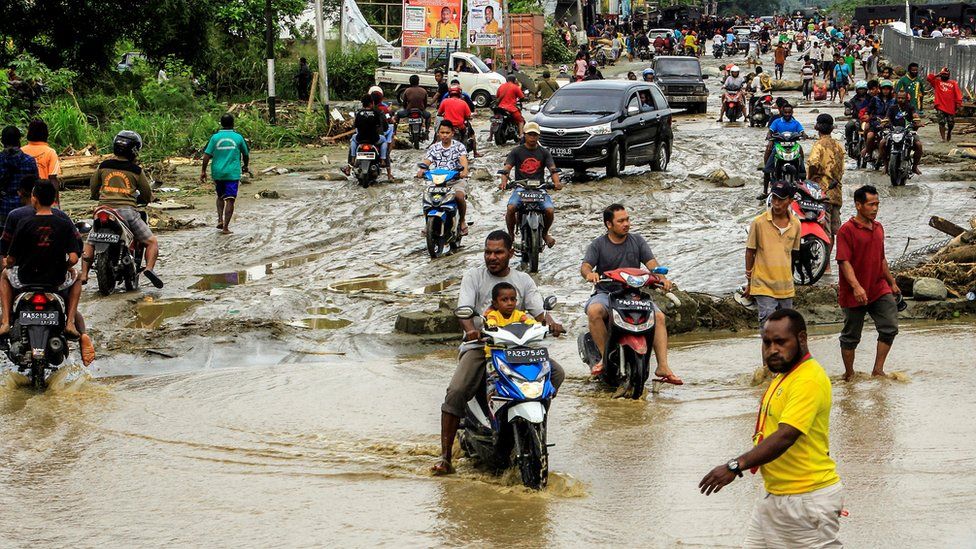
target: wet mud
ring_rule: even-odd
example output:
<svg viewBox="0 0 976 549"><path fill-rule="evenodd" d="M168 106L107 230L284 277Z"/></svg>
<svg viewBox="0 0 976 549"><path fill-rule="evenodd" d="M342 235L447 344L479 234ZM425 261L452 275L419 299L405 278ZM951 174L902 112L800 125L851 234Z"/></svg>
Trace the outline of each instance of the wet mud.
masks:
<svg viewBox="0 0 976 549"><path fill-rule="evenodd" d="M567 369L568 379L553 405L550 426L550 487L542 493L526 492L512 478L487 476L462 458L457 476L433 479L426 471L437 451L439 407L457 357L454 344L395 333L396 315L405 310L432 310L455 301L462 272L482 263L481 243L489 231L502 227L507 197L492 180L468 182L470 234L457 254L431 261L423 247L421 205L422 184L413 178L421 151L396 150L393 159L396 181L361 190L352 180L325 179L345 153L339 148L308 152L305 169L259 179L239 201L231 236L216 232L210 196L200 197L194 210L171 212L191 227L161 235L159 272L166 288L101 297L87 288L81 304L101 357L63 390L38 395L3 380L0 395L0 538L12 544L297 545L328 539L330 544L437 546L446 545L712 547L738 546L762 483L750 477L707 499L697 494L696 483L709 469L748 448L761 383L758 340L748 313L722 299L742 283L743 251L749 220L757 214L764 130L716 121L718 100L714 94L707 115L676 114L674 153L669 170L659 174L637 166L610 180L598 169L556 194L555 248L544 251L536 279L544 294L560 298L555 312L571 336L551 342L550 352ZM888 362L892 378L842 381L831 285L837 270L810 292L809 312L822 312L811 346L835 382L832 449L849 494L841 536L851 546L967 546L974 538L975 427L965 419L974 388L971 322L905 324ZM641 402L613 400L589 379L576 353L575 335L586 327L581 308L591 290L577 274L584 248L603 231L599 212L612 201L628 205L633 223L681 288L701 298L698 316L701 330L672 338L671 366L687 385L659 387ZM894 190L878 172L856 171L849 161L843 215L853 215L852 190L867 182L879 187L890 258L942 240L927 224L930 215L966 220L976 205L971 188L962 165L921 167L925 174ZM482 132L476 166L494 173L510 149L488 145ZM818 111L842 115L841 106L800 102L796 116L810 130ZM874 337L868 325L857 362L858 371L870 371ZM739 189L713 183L706 179L717 168L746 183ZM280 192L278 201L251 198L263 189ZM265 165L286 165L266 156Z"/></svg>

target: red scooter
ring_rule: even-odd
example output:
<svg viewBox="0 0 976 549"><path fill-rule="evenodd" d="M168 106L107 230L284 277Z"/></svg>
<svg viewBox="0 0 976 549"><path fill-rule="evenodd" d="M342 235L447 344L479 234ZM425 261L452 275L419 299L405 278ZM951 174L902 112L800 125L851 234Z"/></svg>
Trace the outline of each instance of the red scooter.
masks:
<svg viewBox="0 0 976 549"><path fill-rule="evenodd" d="M728 89L723 93L722 100L726 105L725 114L730 122L734 122L743 116L744 110L744 95L741 89L736 90Z"/></svg>
<svg viewBox="0 0 976 549"><path fill-rule="evenodd" d="M796 192L791 208L801 221L801 247L798 255L793 264L794 283L801 285L813 285L822 277L830 261L829 252L831 245L831 238L828 227L827 212L827 202L818 184L814 181L806 180L796 185Z"/></svg>

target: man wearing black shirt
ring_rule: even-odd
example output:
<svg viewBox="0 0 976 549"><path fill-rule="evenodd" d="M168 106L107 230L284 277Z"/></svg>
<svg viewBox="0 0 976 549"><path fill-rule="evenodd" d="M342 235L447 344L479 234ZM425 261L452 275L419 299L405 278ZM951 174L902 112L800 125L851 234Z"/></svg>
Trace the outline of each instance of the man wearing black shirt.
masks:
<svg viewBox="0 0 976 549"><path fill-rule="evenodd" d="M66 281L68 270L78 262L77 241L72 223L63 217L54 214L52 206L58 194L54 185L48 181L39 181L32 191L31 202L36 214L20 222L13 237L5 261L7 276L0 279L0 298L3 302L3 318L0 324L0 335L9 332L14 283L20 286L41 286L60 290ZM68 300L65 334L78 336L75 320L75 312L82 287L76 280L72 285Z"/></svg>
<svg viewBox="0 0 976 549"><path fill-rule="evenodd" d="M898 91L895 96L896 102L889 107L885 117L887 124L893 127L904 127L910 124L912 129L916 129L924 125L921 120L909 97L908 93L904 91ZM922 142L916 137L913 144L913 173L921 175L919 167L923 154ZM884 173L888 175L888 161L889 157L888 138L883 138L880 143L881 161Z"/></svg>
<svg viewBox="0 0 976 549"><path fill-rule="evenodd" d="M504 191L507 186L511 170L515 167L515 180L533 180L543 182L546 169L550 172L554 189L559 191L563 187L553 158L550 152L539 144L541 130L539 125L534 122L528 122L524 129L525 144L517 146L510 152L506 159L501 180L500 189ZM543 203L543 215L544 223L543 238L550 249L555 243L555 239L549 234L554 218L554 203L551 197L547 195ZM515 189L508 203L506 214L506 222L509 234L514 240L514 235L517 211L521 201L521 193L520 189Z"/></svg>
<svg viewBox="0 0 976 549"><path fill-rule="evenodd" d="M362 108L355 113L354 126L356 130L350 141L349 164L352 164L359 144L368 144L380 147L380 159L386 159L387 144L383 138L388 129L388 125L385 115L374 106L372 95L365 95L362 99ZM349 174L349 166L343 169L344 173Z"/></svg>

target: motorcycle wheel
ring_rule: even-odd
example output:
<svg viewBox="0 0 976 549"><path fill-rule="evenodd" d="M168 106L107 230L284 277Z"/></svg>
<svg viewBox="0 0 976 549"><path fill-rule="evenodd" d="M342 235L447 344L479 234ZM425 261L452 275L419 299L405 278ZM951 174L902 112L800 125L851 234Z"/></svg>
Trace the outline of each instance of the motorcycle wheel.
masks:
<svg viewBox="0 0 976 549"><path fill-rule="evenodd" d="M421 136L417 135L412 137L412 143L413 147L415 150L419 150L420 146L420 137Z"/></svg>
<svg viewBox="0 0 976 549"><path fill-rule="evenodd" d="M436 219L432 217L428 217L426 227L426 245L428 253L432 259L436 258L440 255L441 249L439 245L440 238L434 234L437 224Z"/></svg>
<svg viewBox="0 0 976 549"><path fill-rule="evenodd" d="M99 292L104 296L110 295L115 289L116 283L111 263L107 252L96 256L94 265L97 279Z"/></svg>
<svg viewBox="0 0 976 549"><path fill-rule="evenodd" d="M518 466L522 482L525 487L536 490L545 489L548 479L548 460L545 431L544 425L532 424L518 417L513 424L514 434L514 461Z"/></svg>
<svg viewBox="0 0 976 549"><path fill-rule="evenodd" d="M802 239L801 246L805 248L809 263L805 265L794 264L793 274L794 282L799 285L812 285L819 281L823 275L829 262L829 251L827 245L821 240L813 236L807 236ZM803 269L807 269L805 273Z"/></svg>
<svg viewBox="0 0 976 549"><path fill-rule="evenodd" d="M896 187L903 184L903 177L901 173L901 158L897 155L891 155L888 168L891 185Z"/></svg>
<svg viewBox="0 0 976 549"><path fill-rule="evenodd" d="M541 229L535 233L530 232L526 239L524 246L528 245L528 267L530 273L538 273L539 259L541 251ZM523 254L525 254L525 248L523 248Z"/></svg>
<svg viewBox="0 0 976 549"><path fill-rule="evenodd" d="M45 387L44 370L45 372L45 364L40 361L33 361L31 364L31 386L37 390L43 390Z"/></svg>
<svg viewBox="0 0 976 549"><path fill-rule="evenodd" d="M646 382L649 376L648 365L642 361L639 355L631 349L625 348L624 352L626 353L625 359L630 366L630 374L628 395L631 399L636 400L640 399L643 394Z"/></svg>
<svg viewBox="0 0 976 549"><path fill-rule="evenodd" d="M137 267L133 267L133 268L123 279L124 284L126 291L135 291L139 289L139 276L140 274ZM134 265L139 265L135 260Z"/></svg>
<svg viewBox="0 0 976 549"><path fill-rule="evenodd" d="M506 135L508 131L507 125L501 124L494 132L494 140L496 145L501 146L505 145L506 139Z"/></svg>

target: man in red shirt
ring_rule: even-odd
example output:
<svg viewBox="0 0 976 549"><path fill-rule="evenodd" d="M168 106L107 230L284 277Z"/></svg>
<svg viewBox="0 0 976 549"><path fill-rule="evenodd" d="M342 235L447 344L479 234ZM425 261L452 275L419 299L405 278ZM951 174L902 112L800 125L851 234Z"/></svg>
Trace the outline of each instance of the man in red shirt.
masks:
<svg viewBox="0 0 976 549"><path fill-rule="evenodd" d="M951 141L951 136L954 125L954 117L957 110L962 104L963 97L957 81L950 79L950 70L944 66L937 77L935 74L928 74L927 79L935 94L934 100L941 138L946 142Z"/></svg>
<svg viewBox="0 0 976 549"><path fill-rule="evenodd" d="M509 74L506 82L499 87L496 93L498 108L504 109L510 113L517 124L518 134L521 139L523 133L523 128L525 122L516 101L526 99L520 85L516 83L516 76L513 74Z"/></svg>
<svg viewBox="0 0 976 549"><path fill-rule="evenodd" d="M472 118L472 112L470 107L463 97L462 89L458 86L452 86L448 91L448 95L447 99L442 100L438 109L438 115L442 116L444 120L451 122L456 132L456 139L462 143L465 143L468 136L467 132L471 131L470 126L465 123ZM470 154L477 156L477 150L469 150Z"/></svg>
<svg viewBox="0 0 976 549"><path fill-rule="evenodd" d="M877 188L866 184L855 191L854 198L857 215L840 227L836 239L836 259L839 265L841 275L838 289L839 303L844 313L844 327L840 336L840 345L845 369L844 380L850 380L854 374L853 367L856 349L860 341L865 313L870 314L878 332L877 351L872 375L884 376L884 364L898 330L898 307L894 296L902 294L890 271L884 248L884 228L876 220L879 207L879 198Z"/></svg>

